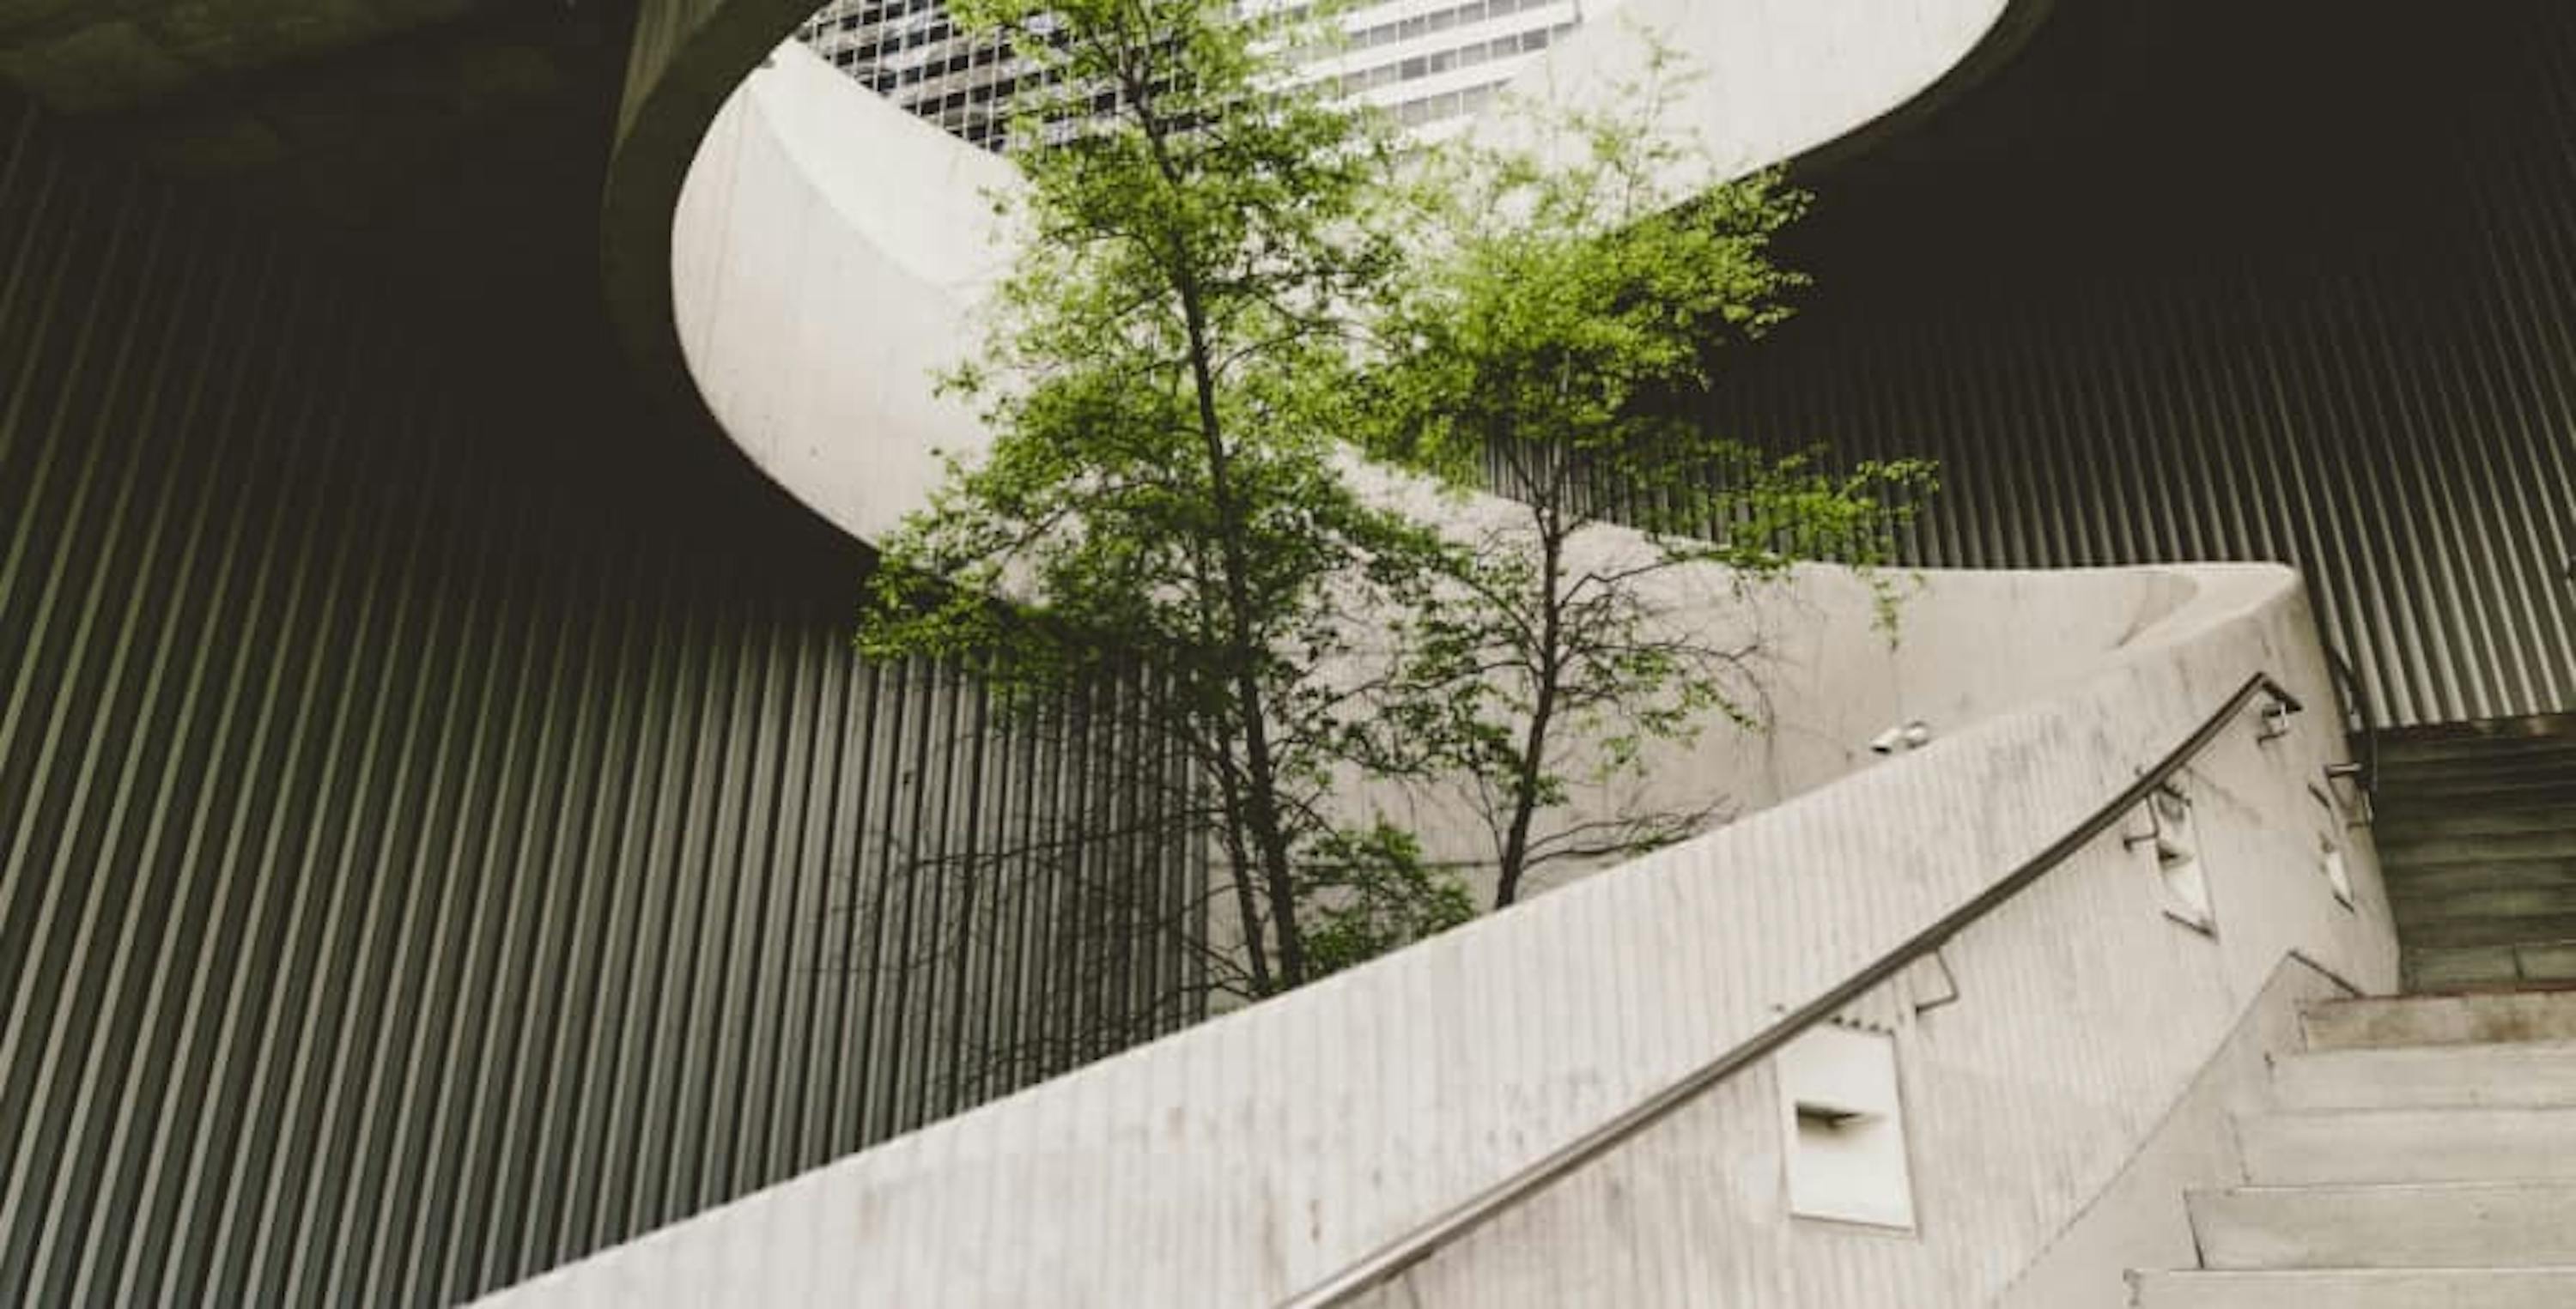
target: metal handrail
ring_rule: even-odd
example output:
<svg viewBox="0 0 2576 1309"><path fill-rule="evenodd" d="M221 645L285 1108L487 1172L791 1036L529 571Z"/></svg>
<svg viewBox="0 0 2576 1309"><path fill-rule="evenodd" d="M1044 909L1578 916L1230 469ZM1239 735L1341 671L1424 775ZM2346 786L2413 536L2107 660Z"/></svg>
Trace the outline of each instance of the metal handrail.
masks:
<svg viewBox="0 0 2576 1309"><path fill-rule="evenodd" d="M2288 714L2302 712L2301 702L2266 673L2255 673L2186 739L2111 799L2012 873L1816 998L1644 1100L1284 1302L1280 1309L1319 1309L1344 1304L1394 1278L1619 1145L1833 1015L1843 1011L1921 957L1929 955L2119 823L2221 735L2258 696L2268 696Z"/></svg>

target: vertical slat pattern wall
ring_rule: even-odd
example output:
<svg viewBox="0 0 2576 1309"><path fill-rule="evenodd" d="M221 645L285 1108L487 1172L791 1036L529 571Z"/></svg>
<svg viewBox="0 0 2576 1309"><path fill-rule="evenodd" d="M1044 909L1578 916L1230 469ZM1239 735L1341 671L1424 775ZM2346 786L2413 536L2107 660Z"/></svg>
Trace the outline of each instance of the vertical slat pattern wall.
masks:
<svg viewBox="0 0 2576 1309"><path fill-rule="evenodd" d="M1916 562L1946 567L2053 567L2212 559L2289 560L2306 570L2328 639L2353 661L2385 721L2415 724L2576 709L2576 386L2576 27L2566 6L2531 0L2440 13L2296 1L2251 12L2215 6L2062 5L2019 65L1940 121L1909 176L1821 175L1819 215L1789 253L1819 279L1810 312L1730 365L1714 410L1731 431L1769 445L1829 442L1846 455L1926 454L1943 461L1945 488L1907 547Z"/></svg>
<svg viewBox="0 0 2576 1309"><path fill-rule="evenodd" d="M1097 727L1004 729L977 684L946 667L861 665L845 645L860 559L711 504L643 511L585 483L627 476L615 378L568 379L547 420L596 425L588 447L527 429L515 388L486 384L374 283L302 252L297 236L212 217L136 176L88 169L36 117L6 109L0 145L0 1304L442 1305L709 1206L1187 1017L1180 960L1098 933L1025 836L1118 797L1059 790L1122 744ZM1177 912L1197 874L1183 851L1147 842L1098 875ZM1118 722L1132 688L1106 688L1088 713Z"/></svg>

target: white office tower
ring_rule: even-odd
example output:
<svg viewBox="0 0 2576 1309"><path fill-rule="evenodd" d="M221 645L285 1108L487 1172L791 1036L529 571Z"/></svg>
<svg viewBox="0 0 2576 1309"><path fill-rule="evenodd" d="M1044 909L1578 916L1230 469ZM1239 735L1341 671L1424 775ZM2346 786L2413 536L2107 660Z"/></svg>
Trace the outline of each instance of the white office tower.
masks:
<svg viewBox="0 0 2576 1309"><path fill-rule="evenodd" d="M1348 39L1338 48L1318 52L1301 63L1301 74L1327 83L1342 94L1386 107L1407 131L1426 137L1445 134L1493 97L1514 74L1588 15L1609 7L1602 0L1381 0L1352 6L1340 20ZM798 31L798 37L842 70L915 114L976 145L998 149L1010 102L1028 72L996 37L970 38L955 31L943 0L830 0Z"/></svg>
<svg viewBox="0 0 2576 1309"><path fill-rule="evenodd" d="M1341 94L1387 108L1406 131L1422 136L1446 135L1494 97L1537 54L1603 5L1597 0L1386 0L1353 6L1341 19L1347 38L1343 48L1306 63L1301 71L1330 82Z"/></svg>
<svg viewBox="0 0 2576 1309"><path fill-rule="evenodd" d="M799 29L797 37L847 74L908 110L979 147L999 148L1009 95L1016 89L1020 71L997 36L968 37L954 29L943 0L830 0Z"/></svg>

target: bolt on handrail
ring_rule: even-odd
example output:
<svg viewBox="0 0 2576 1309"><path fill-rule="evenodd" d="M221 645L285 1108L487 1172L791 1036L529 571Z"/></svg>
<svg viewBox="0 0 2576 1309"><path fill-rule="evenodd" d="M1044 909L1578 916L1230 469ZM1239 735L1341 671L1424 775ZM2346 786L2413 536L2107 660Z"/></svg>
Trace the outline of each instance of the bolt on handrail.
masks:
<svg viewBox="0 0 2576 1309"><path fill-rule="evenodd" d="M1349 1304L1360 1295L1386 1283L1611 1150L1855 1002L1999 907L2116 825L2215 741L2257 697L2267 696L2289 714L2303 712L2302 702L2268 674L2255 672L2185 740L2057 840L1984 891L1814 999L1638 1103L1282 1303L1281 1309L1318 1309Z"/></svg>

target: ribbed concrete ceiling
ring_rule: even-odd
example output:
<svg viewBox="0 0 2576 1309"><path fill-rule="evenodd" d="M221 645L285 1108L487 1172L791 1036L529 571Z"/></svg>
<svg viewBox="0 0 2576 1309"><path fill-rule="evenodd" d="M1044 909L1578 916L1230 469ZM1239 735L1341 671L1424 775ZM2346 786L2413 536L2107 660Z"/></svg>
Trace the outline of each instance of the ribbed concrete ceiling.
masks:
<svg viewBox="0 0 2576 1309"><path fill-rule="evenodd" d="M177 95L208 81L300 63L458 19L474 8L498 8L494 0L9 0L0 6L0 73L40 102L66 114L127 110Z"/></svg>
<svg viewBox="0 0 2576 1309"><path fill-rule="evenodd" d="M294 212L343 231L413 221L428 207L452 207L460 192L486 191L522 170L578 171L599 145L631 14L627 0L0 0L0 76L56 113L83 121L112 152L137 156L163 173L214 181L260 210Z"/></svg>
<svg viewBox="0 0 2576 1309"><path fill-rule="evenodd" d="M88 136L92 158L137 160L152 171L193 182L201 201L343 246L436 299L464 302L503 287L524 302L542 281L553 300L595 307L598 197L633 16L633 0L0 0L0 76Z"/></svg>

